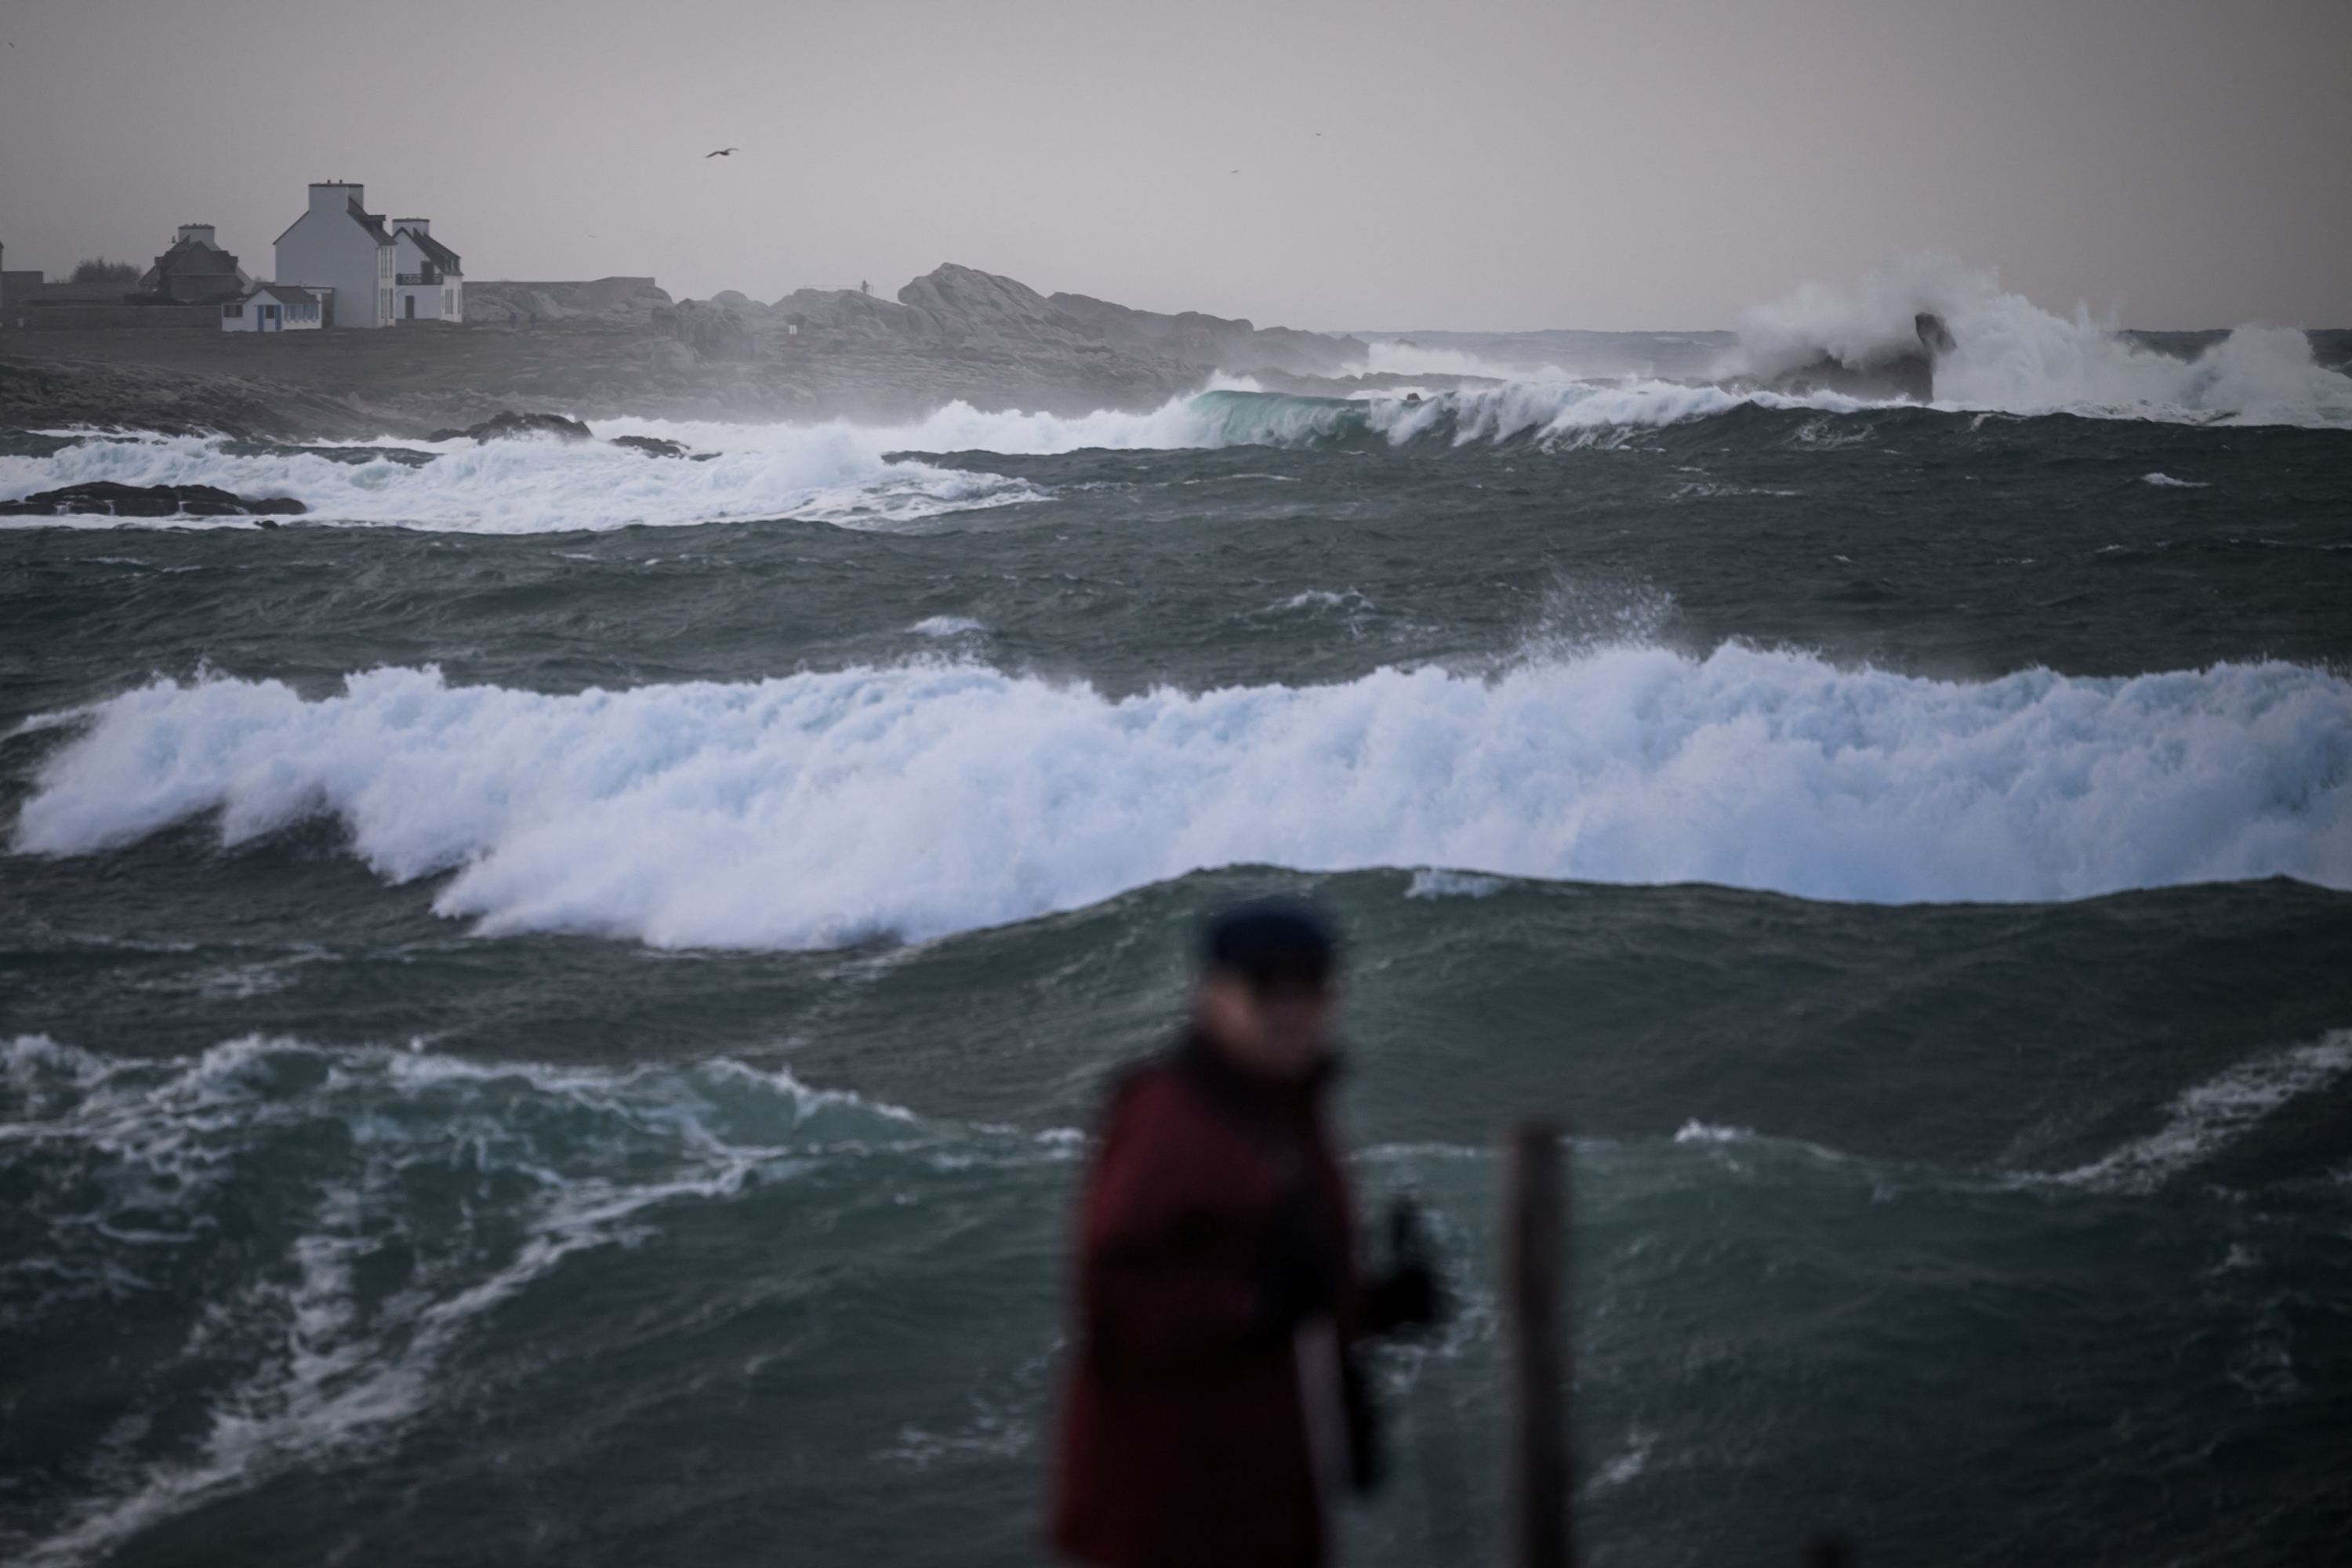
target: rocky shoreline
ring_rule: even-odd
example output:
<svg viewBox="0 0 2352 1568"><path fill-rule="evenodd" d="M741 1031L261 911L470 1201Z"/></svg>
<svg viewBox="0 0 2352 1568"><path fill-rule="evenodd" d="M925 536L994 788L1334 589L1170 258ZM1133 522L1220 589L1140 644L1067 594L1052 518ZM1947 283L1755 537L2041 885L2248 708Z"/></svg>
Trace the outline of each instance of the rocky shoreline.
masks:
<svg viewBox="0 0 2352 1568"><path fill-rule="evenodd" d="M0 336L0 427L130 429L284 441L429 437L517 408L559 411L577 420L634 416L683 419L907 422L951 403L1076 416L1103 408L1145 410L1202 387L1216 374L1250 374L1286 391L1344 393L1385 379L1364 376L1368 350L1358 341L1196 314L1154 314L1076 295L1044 296L1014 280L950 264L909 283L893 301L850 290L802 290L765 305L731 291L707 300L674 301L648 279L610 279L592 284L469 284L467 324L422 323L383 331L261 334L61 330Z"/></svg>
<svg viewBox="0 0 2352 1568"><path fill-rule="evenodd" d="M766 304L730 290L708 300L675 300L649 279L468 284L467 323L415 322L383 331L256 334L115 328L0 332L0 430L88 428L299 442L435 437L520 409L586 420L623 417L753 422L909 423L950 404L1076 416L1100 409L1146 411L1206 386L1214 375L1249 376L1267 390L1335 397L1411 386L1424 390L1501 384L1473 374L1372 373L1364 342L1199 314L1148 312L1076 294L1044 295L1011 279L949 264L907 284L893 301L854 290L800 290ZM1825 355L1754 383L1778 392L1930 398L1937 359L1952 348L1945 323L1923 313L1916 346L1855 365ZM2216 332L2130 332L2141 345L2185 360L2223 339ZM2307 332L2315 364L2352 370L2352 331ZM1641 373L1684 380L1709 374L1702 363Z"/></svg>

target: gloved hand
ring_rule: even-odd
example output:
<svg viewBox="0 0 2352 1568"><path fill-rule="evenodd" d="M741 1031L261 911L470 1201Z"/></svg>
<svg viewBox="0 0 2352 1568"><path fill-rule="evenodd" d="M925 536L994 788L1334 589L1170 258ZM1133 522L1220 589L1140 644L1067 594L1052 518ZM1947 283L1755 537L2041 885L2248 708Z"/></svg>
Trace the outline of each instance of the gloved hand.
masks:
<svg viewBox="0 0 2352 1568"><path fill-rule="evenodd" d="M1313 1194L1303 1183L1287 1192L1276 1209L1257 1277L1258 1310L1255 1336L1269 1343L1286 1343L1298 1324L1312 1317L1331 1313L1337 1302L1342 1263Z"/></svg>
<svg viewBox="0 0 2352 1568"><path fill-rule="evenodd" d="M1370 1282L1365 1291L1364 1314L1366 1331L1375 1334L1433 1327L1442 1321L1446 1308L1439 1274L1430 1260L1430 1249L1418 1207L1410 1196L1400 1194L1391 1204L1388 1217L1391 1266Z"/></svg>
<svg viewBox="0 0 2352 1568"><path fill-rule="evenodd" d="M1443 1317L1443 1296L1435 1271L1424 1261L1414 1260L1398 1265L1371 1282L1366 1290L1364 1314L1366 1331L1374 1334L1387 1334L1400 1330L1433 1327Z"/></svg>

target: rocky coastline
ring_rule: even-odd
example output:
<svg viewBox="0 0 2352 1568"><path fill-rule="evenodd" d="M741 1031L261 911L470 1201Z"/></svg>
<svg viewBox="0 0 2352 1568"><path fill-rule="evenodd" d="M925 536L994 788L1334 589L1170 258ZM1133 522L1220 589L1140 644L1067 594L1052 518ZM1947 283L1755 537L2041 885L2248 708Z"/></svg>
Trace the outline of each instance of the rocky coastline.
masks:
<svg viewBox="0 0 2352 1568"><path fill-rule="evenodd" d="M1043 295L1015 280L950 264L908 283L893 301L854 290L803 289L766 304L730 290L709 300L674 300L649 279L608 279L591 283L470 283L466 324L418 323L383 331L261 334L67 330L0 334L0 427L131 429L278 441L428 437L519 408L560 411L570 417L905 422L952 403L1076 416L1100 408L1147 409L1203 386L1217 374L1254 375L1284 390L1340 394L1373 383L1360 341L1198 314L1156 314L1074 294Z"/></svg>

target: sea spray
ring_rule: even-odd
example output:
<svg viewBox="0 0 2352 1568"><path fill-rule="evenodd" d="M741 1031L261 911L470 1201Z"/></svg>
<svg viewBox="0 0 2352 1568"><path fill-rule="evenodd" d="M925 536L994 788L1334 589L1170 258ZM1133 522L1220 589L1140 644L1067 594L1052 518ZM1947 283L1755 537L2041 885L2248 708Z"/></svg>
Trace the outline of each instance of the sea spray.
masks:
<svg viewBox="0 0 2352 1568"><path fill-rule="evenodd" d="M1845 289L1811 283L1742 314L1739 345L1716 367L1718 376L1763 383L1825 358L1854 369L1876 367L1923 350L1916 322L1924 311L1944 321L1953 346L1934 357L1933 391L1937 405L1961 410L2247 425L2352 426L2352 377L2317 365L2305 332L2248 323L2189 359L2158 351L2091 317L2084 308L2062 317L2000 287L1995 274L1930 253L1889 262Z"/></svg>

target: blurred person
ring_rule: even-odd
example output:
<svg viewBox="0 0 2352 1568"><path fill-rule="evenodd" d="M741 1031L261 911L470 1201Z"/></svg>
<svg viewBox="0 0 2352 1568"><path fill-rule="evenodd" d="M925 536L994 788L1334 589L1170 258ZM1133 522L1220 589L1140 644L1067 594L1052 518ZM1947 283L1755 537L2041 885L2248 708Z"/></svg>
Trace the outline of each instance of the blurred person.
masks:
<svg viewBox="0 0 2352 1568"><path fill-rule="evenodd" d="M1228 913L1207 929L1190 1022L1171 1051L1127 1072L1114 1088L1086 1189L1079 1225L1074 1367L1065 1399L1052 1542L1072 1559L1109 1568L1316 1568L1330 1560L1333 1507L1343 1493L1377 1483L1378 1433L1358 1353L1366 1336L1435 1320L1436 1279L1416 1252L1375 1282L1360 1275L1351 1195L1326 1126L1323 1104L1339 1063L1330 1033L1337 994L1337 943L1318 916L1294 904L1256 904Z"/></svg>

